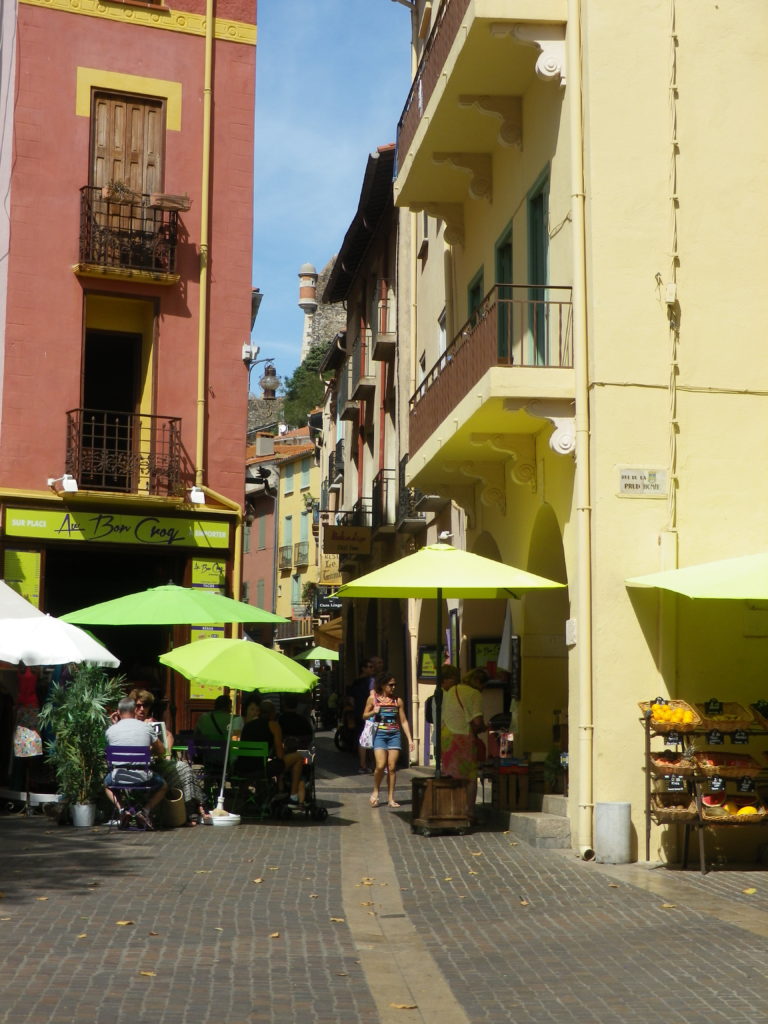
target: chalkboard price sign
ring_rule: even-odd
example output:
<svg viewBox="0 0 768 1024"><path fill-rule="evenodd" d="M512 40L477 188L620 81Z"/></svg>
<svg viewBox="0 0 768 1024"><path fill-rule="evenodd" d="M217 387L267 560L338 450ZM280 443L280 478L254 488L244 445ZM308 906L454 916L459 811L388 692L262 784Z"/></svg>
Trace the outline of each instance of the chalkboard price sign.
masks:
<svg viewBox="0 0 768 1024"><path fill-rule="evenodd" d="M731 735L731 742L735 745L744 745L748 743L749 738L747 732L744 730L736 730Z"/></svg>
<svg viewBox="0 0 768 1024"><path fill-rule="evenodd" d="M707 736L707 742L711 745L722 745L724 742L724 735L722 731L715 729L709 732Z"/></svg>
<svg viewBox="0 0 768 1024"><path fill-rule="evenodd" d="M686 787L684 776L672 774L664 777L666 783L667 791L672 792L684 791Z"/></svg>
<svg viewBox="0 0 768 1024"><path fill-rule="evenodd" d="M737 786L737 791L741 793L746 793L753 792L755 788L755 783L753 778L746 776L739 779Z"/></svg>
<svg viewBox="0 0 768 1024"><path fill-rule="evenodd" d="M710 791L713 793L724 792L726 788L726 780L721 776L712 776L709 781Z"/></svg>
<svg viewBox="0 0 768 1024"><path fill-rule="evenodd" d="M705 711L707 716L717 716L723 714L723 703L715 698L713 698L706 702Z"/></svg>
<svg viewBox="0 0 768 1024"><path fill-rule="evenodd" d="M673 730L666 733L666 742L669 744L679 744L681 741L681 737L679 732Z"/></svg>

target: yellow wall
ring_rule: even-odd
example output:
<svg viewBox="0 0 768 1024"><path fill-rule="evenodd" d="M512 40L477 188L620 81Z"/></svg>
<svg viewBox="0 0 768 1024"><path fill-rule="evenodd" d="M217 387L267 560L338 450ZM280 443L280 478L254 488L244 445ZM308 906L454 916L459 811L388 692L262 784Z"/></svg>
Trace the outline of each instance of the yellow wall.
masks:
<svg viewBox="0 0 768 1024"><path fill-rule="evenodd" d="M661 606L656 594L629 594L624 579L674 565L676 535L680 566L764 550L768 544L768 477L756 463L768 447L768 349L761 329L768 264L765 186L768 152L763 106L768 90L768 7L760 0L745 0L737 9L691 0L675 0L677 47L672 46L669 0L645 0L641 17L631 17L624 6L584 0L584 101L593 599L594 801L631 800L637 852L644 856L643 734L636 703L662 692L694 700L768 698L768 615L759 610L680 604L676 630L673 600ZM483 264L486 292L492 286L494 244L511 218L514 226L514 282L527 283L526 194L545 166L551 167L549 281L553 285L573 282L568 86L533 79L524 96L523 149L493 148L493 201L465 199L465 244L453 246L452 287L456 297L456 329L465 319L467 284ZM546 558L533 540L542 510L551 509L560 535L551 544L552 568L561 560L570 591L558 603L528 596L518 614L525 634L554 635L573 616L577 567L573 457L554 454L546 442L551 429L544 420L535 439L536 488L525 488L505 476L506 508L482 504L479 484L468 502L467 547L487 531L504 560L546 575ZM527 750L546 742L553 700L562 698L567 665L573 795L579 774L575 748L579 716L576 650L525 660L523 737ZM676 450L676 506L664 499L619 496L619 466L671 468ZM431 328L445 300L446 281L441 281L430 251L430 265L417 275L417 347L435 354ZM676 279L680 330L676 373L665 286ZM652 855L669 855L671 843L655 828ZM506 414L498 412L497 430L508 430ZM467 610L465 623L475 628L478 613ZM455 495L447 476L443 492Z"/></svg>
<svg viewBox="0 0 768 1024"><path fill-rule="evenodd" d="M320 491L320 468L316 465L313 454L298 457L293 461L294 471L292 490L286 494L285 464L281 465L280 495L277 512L278 516L278 548L286 543L285 530L286 518L290 516L293 523L292 546L300 542L300 516L305 510L305 498L311 496L315 499L319 499ZM311 510L309 517L308 542L309 546L308 567L298 567L292 564L290 572L277 570L277 585L276 614L292 619L292 574L300 573L300 590L307 582L317 582L319 577L317 562L317 544L312 532ZM301 468L306 462L310 465L309 478L309 486L303 488Z"/></svg>

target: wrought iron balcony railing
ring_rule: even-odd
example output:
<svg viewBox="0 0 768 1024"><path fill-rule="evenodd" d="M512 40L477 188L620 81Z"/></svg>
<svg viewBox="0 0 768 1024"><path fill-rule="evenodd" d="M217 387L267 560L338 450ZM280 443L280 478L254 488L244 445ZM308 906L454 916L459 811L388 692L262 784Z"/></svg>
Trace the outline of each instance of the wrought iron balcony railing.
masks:
<svg viewBox="0 0 768 1024"><path fill-rule="evenodd" d="M82 489L167 496L177 496L183 493L192 471L182 465L181 418L86 409L75 409L67 411L66 471L74 476Z"/></svg>
<svg viewBox="0 0 768 1024"><path fill-rule="evenodd" d="M405 470L409 457L407 453L401 459L398 470L397 517L397 528L403 532L419 532L426 524L426 513L418 510L417 505L423 493L419 490L407 487L405 481Z"/></svg>
<svg viewBox="0 0 768 1024"><path fill-rule="evenodd" d="M118 197L106 198L110 190L92 186L80 188L80 262L102 268L112 268L127 271L140 271L166 275L175 273L178 236L178 211L158 208L150 205L150 194L128 194L126 201L118 201Z"/></svg>
<svg viewBox="0 0 768 1024"><path fill-rule="evenodd" d="M295 566L307 566L309 563L309 541L301 541L294 544L294 552L293 554Z"/></svg>
<svg viewBox="0 0 768 1024"><path fill-rule="evenodd" d="M346 527L371 527L371 503L369 499L359 499L350 510L340 512L336 514L336 525Z"/></svg>
<svg viewBox="0 0 768 1024"><path fill-rule="evenodd" d="M424 48L415 77L398 124L397 137L398 167L402 165L402 160L412 141L424 112L442 72L447 58L469 4L470 0L444 0Z"/></svg>
<svg viewBox="0 0 768 1024"><path fill-rule="evenodd" d="M291 544L278 546L278 568L281 570L292 569L292 554L293 548Z"/></svg>
<svg viewBox="0 0 768 1024"><path fill-rule="evenodd" d="M484 298L477 309L430 370L410 400L410 449L415 452L488 370L494 366L515 367L572 368L572 310L570 286L496 284Z"/></svg>
<svg viewBox="0 0 768 1024"><path fill-rule="evenodd" d="M372 482L371 517L373 530L379 530L388 526L393 527L395 523L395 511L394 504L396 477L395 470L381 469Z"/></svg>

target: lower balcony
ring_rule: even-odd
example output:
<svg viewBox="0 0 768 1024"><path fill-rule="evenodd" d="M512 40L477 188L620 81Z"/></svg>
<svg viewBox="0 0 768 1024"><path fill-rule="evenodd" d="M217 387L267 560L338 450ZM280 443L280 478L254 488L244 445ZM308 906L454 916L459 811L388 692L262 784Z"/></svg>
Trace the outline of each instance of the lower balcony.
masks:
<svg viewBox="0 0 768 1024"><path fill-rule="evenodd" d="M150 280L157 284L176 284L180 278L176 270L176 261L179 230L178 210L165 208L156 195L130 193L112 194L108 188L87 186L80 189L80 223L79 262L75 268L78 275L126 279Z"/></svg>
<svg viewBox="0 0 768 1024"><path fill-rule="evenodd" d="M292 559L293 548L291 544L279 546L278 551L278 569L282 571L290 570L293 564Z"/></svg>
<svg viewBox="0 0 768 1024"><path fill-rule="evenodd" d="M421 474L424 464L440 450L441 460L479 457L478 444L498 433L535 433L542 429L541 421L525 416L533 402L573 403L574 396L571 287L562 286L495 285L428 373L410 401L409 432L410 452L409 483L416 481L421 490L428 490L428 481Z"/></svg>
<svg viewBox="0 0 768 1024"><path fill-rule="evenodd" d="M75 409L67 412L66 471L76 478L81 489L169 497L182 496L192 480L192 470L185 462L182 455L180 418L87 409Z"/></svg>

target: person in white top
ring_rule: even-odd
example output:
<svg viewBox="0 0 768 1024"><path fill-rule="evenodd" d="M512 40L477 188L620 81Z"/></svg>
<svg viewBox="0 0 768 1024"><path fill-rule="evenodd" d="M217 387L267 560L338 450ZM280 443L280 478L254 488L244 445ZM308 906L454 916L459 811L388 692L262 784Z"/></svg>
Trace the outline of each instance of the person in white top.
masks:
<svg viewBox="0 0 768 1024"><path fill-rule="evenodd" d="M106 730L106 743L111 746L135 747L142 750L149 750L158 757L164 757L165 749L162 743L156 738L149 724L135 719L136 705L133 699L127 697L120 700L118 707L119 719ZM146 774L147 790L151 794L140 816L148 829L152 829L151 810L166 796L167 784L161 775L149 770ZM113 804L120 810L120 805L111 787L119 788L119 778L114 778L118 775L120 768L113 772L109 772L104 781L105 792Z"/></svg>

